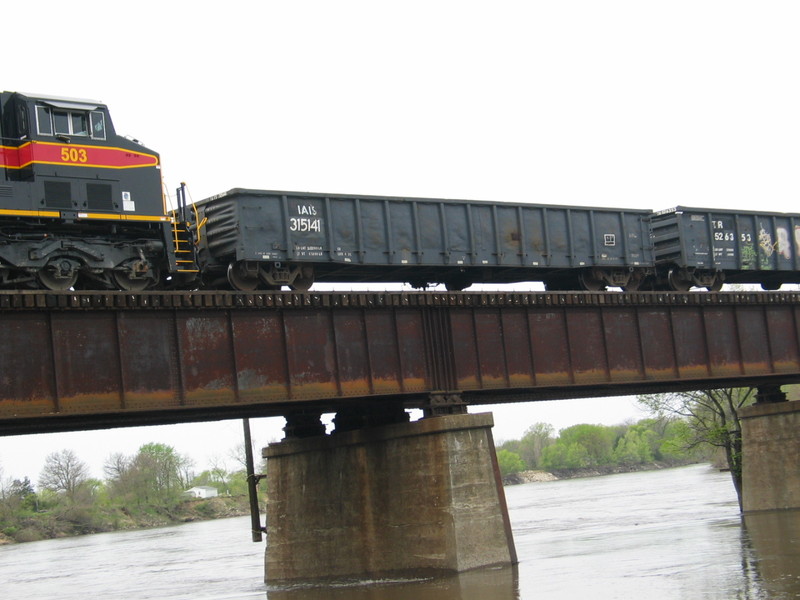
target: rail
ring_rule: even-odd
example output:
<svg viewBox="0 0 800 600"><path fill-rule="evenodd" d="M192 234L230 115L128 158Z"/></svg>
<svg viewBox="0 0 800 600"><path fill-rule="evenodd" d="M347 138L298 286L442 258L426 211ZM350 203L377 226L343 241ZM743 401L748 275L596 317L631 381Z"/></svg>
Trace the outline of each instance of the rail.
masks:
<svg viewBox="0 0 800 600"><path fill-rule="evenodd" d="M633 293L603 292L295 292L288 291L264 292L192 291L150 292L57 292L37 291L0 291L0 311L51 309L75 310L174 309L288 308L301 309L305 307L336 307L377 308L390 306L429 307L443 307L564 306L697 306L722 305L800 305L800 292L740 292L694 293L638 292Z"/></svg>

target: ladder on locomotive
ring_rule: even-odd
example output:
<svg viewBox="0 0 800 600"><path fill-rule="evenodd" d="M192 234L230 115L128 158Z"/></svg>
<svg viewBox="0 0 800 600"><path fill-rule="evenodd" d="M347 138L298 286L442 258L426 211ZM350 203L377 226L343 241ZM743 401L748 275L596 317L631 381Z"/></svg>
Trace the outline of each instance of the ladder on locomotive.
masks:
<svg viewBox="0 0 800 600"><path fill-rule="evenodd" d="M175 272L182 273L200 273L196 258L196 246L197 240L188 220L189 208L186 202L186 185L183 182L177 190L177 209L172 212L172 231L175 259ZM194 223L198 222L197 208L191 207L194 211ZM199 235L201 225L197 225L195 232Z"/></svg>

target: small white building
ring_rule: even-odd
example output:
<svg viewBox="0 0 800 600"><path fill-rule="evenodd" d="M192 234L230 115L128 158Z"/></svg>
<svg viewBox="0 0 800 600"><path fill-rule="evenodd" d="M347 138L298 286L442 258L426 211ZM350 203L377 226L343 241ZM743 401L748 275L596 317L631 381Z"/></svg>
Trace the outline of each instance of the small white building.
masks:
<svg viewBox="0 0 800 600"><path fill-rule="evenodd" d="M197 486L189 489L184 492L186 494L194 498L204 499L209 498L218 497L218 492L216 488L209 486Z"/></svg>

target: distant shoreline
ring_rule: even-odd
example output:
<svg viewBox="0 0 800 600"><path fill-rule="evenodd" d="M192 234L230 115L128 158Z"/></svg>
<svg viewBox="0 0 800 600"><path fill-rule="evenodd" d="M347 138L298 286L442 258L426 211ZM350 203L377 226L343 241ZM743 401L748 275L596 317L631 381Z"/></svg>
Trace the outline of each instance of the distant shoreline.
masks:
<svg viewBox="0 0 800 600"><path fill-rule="evenodd" d="M517 485L529 483L537 483L577 478L594 477L624 473L646 471L680 467L700 463L696 461L688 461L677 463L669 463L657 462L634 465L614 465L587 467L575 469L555 469L550 471L538 470L527 470L505 476L503 480L503 485Z"/></svg>
<svg viewBox="0 0 800 600"><path fill-rule="evenodd" d="M191 522L242 516L249 514L249 502L247 496L220 496L208 499L186 500L174 507L166 509L147 508L137 513L117 508L96 513L93 518L80 522L73 513L58 516L48 512L36 513L28 516L15 527L0 531L0 546L21 543L117 531L132 531L174 525Z"/></svg>

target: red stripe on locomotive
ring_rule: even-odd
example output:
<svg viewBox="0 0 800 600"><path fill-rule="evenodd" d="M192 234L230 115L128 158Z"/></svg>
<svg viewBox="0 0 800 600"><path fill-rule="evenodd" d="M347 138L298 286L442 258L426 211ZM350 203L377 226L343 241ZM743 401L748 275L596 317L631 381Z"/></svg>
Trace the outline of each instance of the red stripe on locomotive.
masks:
<svg viewBox="0 0 800 600"><path fill-rule="evenodd" d="M149 167L157 166L159 162L156 156L144 153L139 153L120 148L71 144L62 144L32 141L25 144L18 148L7 147L0 147L0 166L13 169L25 168L33 164L49 164L88 167L112 168L117 169Z"/></svg>

